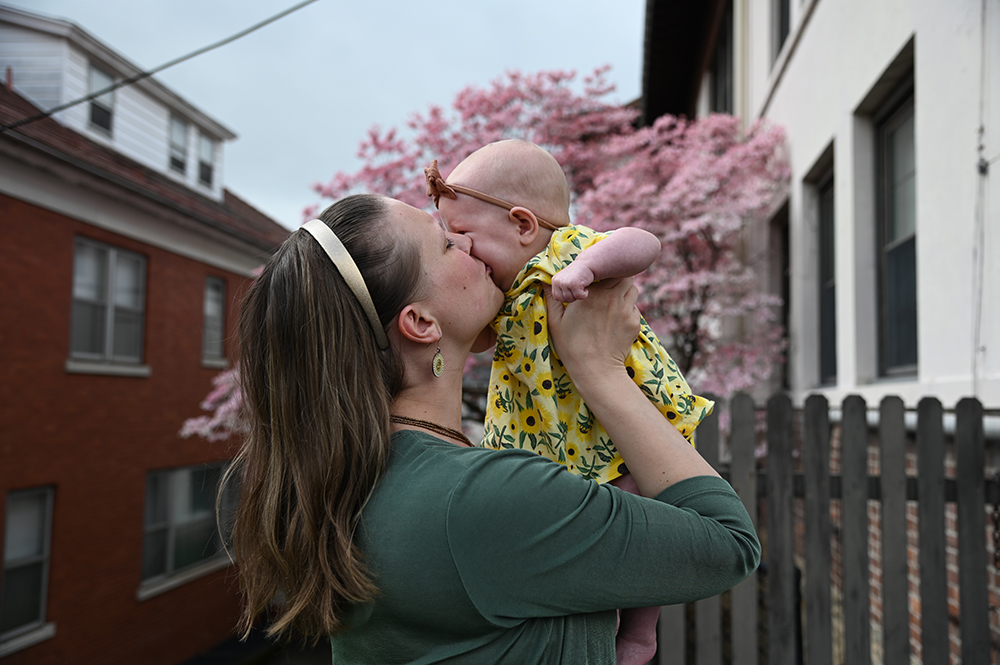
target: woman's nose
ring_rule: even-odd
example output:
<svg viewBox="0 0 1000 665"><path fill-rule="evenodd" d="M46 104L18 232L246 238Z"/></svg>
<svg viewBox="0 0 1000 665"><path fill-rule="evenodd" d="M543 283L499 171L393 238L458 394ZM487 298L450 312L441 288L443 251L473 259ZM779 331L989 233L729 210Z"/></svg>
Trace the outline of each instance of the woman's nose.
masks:
<svg viewBox="0 0 1000 665"><path fill-rule="evenodd" d="M467 253L471 253L472 240L463 234L452 234L451 238L456 247Z"/></svg>

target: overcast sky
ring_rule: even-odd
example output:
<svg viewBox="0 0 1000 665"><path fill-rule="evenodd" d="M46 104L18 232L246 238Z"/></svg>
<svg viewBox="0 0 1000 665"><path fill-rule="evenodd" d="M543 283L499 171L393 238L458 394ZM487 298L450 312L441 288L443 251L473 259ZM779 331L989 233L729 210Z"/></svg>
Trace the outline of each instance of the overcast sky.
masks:
<svg viewBox="0 0 1000 665"><path fill-rule="evenodd" d="M227 187L287 227L299 225L301 208L319 201L308 186L317 181L327 181L336 171L357 169L356 148L370 126L402 127L409 115L433 104L449 106L456 93L467 85L484 86L511 68L529 73L547 69L573 69L581 76L606 63L613 67L608 78L619 86L612 100L628 102L640 95L645 0L353 0L319 0L242 39L164 71L156 78L239 136L225 147L224 181ZM73 22L141 68L149 69L233 34L296 4L297 0L2 0L6 4Z"/></svg>

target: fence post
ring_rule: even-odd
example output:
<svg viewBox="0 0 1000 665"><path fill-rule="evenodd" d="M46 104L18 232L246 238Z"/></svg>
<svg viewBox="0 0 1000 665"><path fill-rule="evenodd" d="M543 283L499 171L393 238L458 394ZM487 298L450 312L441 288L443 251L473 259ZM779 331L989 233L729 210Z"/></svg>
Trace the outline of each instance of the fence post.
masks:
<svg viewBox="0 0 1000 665"><path fill-rule="evenodd" d="M945 532L945 479L944 472L945 450L941 403L935 398L925 397L918 403L916 442L917 449L919 550L921 607L921 649L923 663L948 663L950 650L947 597L946 547Z"/></svg>
<svg viewBox="0 0 1000 665"><path fill-rule="evenodd" d="M844 399L842 409L841 457L842 463L842 553L844 586L843 609L845 641L845 664L871 663L869 603L868 516L867 511L868 491L868 467L866 403L860 396L852 395Z"/></svg>
<svg viewBox="0 0 1000 665"><path fill-rule="evenodd" d="M880 460L882 570L884 646L884 663L909 663L909 613L908 549L906 505L906 443L903 400L895 396L887 396L881 401L879 430Z"/></svg>
<svg viewBox="0 0 1000 665"><path fill-rule="evenodd" d="M806 662L810 665L832 665L831 576L831 550L832 528L830 513L830 433L828 400L822 395L811 395L805 402L804 438L802 451L805 498L804 504L806 579L805 583L806 629Z"/></svg>
<svg viewBox="0 0 1000 665"><path fill-rule="evenodd" d="M963 665L988 665L990 658L989 612L986 567L985 523L985 480L983 471L985 459L983 423L983 410L979 401L973 398L964 398L956 405L956 466L958 533L961 639L961 652Z"/></svg>
<svg viewBox="0 0 1000 665"><path fill-rule="evenodd" d="M741 393L732 398L730 410L731 418L730 447L731 451L730 482L742 500L756 529L758 525L757 475L755 454L756 440L756 418L754 400L748 395ZM731 590L731 643L732 665L756 665L758 661L758 624L759 618L757 576L756 572Z"/></svg>
<svg viewBox="0 0 1000 665"><path fill-rule="evenodd" d="M721 665L722 629L721 606L721 597L718 595L695 602L696 647L696 665ZM718 472L719 466L719 422L717 409L701 422L696 431L697 448L702 457Z"/></svg>
<svg viewBox="0 0 1000 665"><path fill-rule="evenodd" d="M767 434L768 448L766 476L767 498L767 535L768 637L770 665L794 665L796 660L795 645L795 617L799 610L795 603L792 521L792 451L793 439L792 424L793 412L791 400L786 394L776 394L768 402Z"/></svg>

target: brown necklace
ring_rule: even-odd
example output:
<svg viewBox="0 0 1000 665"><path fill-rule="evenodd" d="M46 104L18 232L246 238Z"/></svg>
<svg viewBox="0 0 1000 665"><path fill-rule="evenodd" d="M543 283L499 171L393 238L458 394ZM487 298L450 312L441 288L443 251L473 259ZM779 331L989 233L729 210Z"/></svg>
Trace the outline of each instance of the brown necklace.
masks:
<svg viewBox="0 0 1000 665"><path fill-rule="evenodd" d="M470 447L474 447L470 439L466 436L461 431L439 425L435 423L423 420L397 415L391 415L390 419L392 423L402 424L420 427L449 437L466 443Z"/></svg>

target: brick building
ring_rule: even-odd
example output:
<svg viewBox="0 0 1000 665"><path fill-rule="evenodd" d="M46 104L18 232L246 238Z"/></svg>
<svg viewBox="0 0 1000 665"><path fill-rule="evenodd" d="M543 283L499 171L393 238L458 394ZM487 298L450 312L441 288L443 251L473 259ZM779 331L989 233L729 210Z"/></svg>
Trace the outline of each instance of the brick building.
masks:
<svg viewBox="0 0 1000 665"><path fill-rule="evenodd" d="M184 419L197 414L214 374L231 362L234 311L252 272L288 232L225 189L222 182L223 144L236 135L154 80L147 79L40 120L0 133L0 279L7 287L0 314L0 654L4 663L179 663L232 635L239 603L229 558L221 548L213 510L219 477L232 453L232 444L177 437ZM6 86L0 90L0 124L7 125L135 74L138 69L75 25L0 6L0 72L6 71Z"/></svg>

